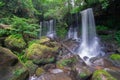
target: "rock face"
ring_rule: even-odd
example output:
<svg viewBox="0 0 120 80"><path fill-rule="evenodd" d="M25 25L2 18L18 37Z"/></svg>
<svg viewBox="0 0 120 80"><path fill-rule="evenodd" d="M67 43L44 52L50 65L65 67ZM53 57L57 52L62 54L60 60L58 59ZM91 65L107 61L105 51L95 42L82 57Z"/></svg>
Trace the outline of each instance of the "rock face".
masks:
<svg viewBox="0 0 120 80"><path fill-rule="evenodd" d="M8 49L1 47L0 48L0 80L26 80L29 75L28 71L22 64L21 62L20 64L20 62L17 57L18 56L16 56Z"/></svg>

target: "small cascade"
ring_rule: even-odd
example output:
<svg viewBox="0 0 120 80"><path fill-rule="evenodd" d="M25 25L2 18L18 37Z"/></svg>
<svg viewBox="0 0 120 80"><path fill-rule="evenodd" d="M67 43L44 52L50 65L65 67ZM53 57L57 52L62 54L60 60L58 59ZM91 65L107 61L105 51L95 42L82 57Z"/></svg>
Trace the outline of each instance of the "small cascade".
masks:
<svg viewBox="0 0 120 80"><path fill-rule="evenodd" d="M51 20L50 21L46 21L40 22L40 29L41 27L40 32L42 32L38 35L41 36L46 36L50 38L54 38L56 35L55 29L55 25L56 23L55 22L57 21Z"/></svg>
<svg viewBox="0 0 120 80"><path fill-rule="evenodd" d="M71 0L71 4L73 8L75 5L75 1L73 0Z"/></svg>
<svg viewBox="0 0 120 80"><path fill-rule="evenodd" d="M47 37L54 38L56 33L55 34L54 24L54 20L50 20L49 23L48 32L47 33Z"/></svg>
<svg viewBox="0 0 120 80"><path fill-rule="evenodd" d="M75 28L71 26L69 29L68 34L68 39L70 39L77 40L78 38L77 28Z"/></svg>
<svg viewBox="0 0 120 80"><path fill-rule="evenodd" d="M40 22L40 27L39 38L41 38L42 34L42 22Z"/></svg>
<svg viewBox="0 0 120 80"><path fill-rule="evenodd" d="M81 12L82 18L82 41L80 45L80 47L79 47L77 52L80 57L88 64L90 64L90 60L91 58L99 56L101 53L101 49L99 48L101 48L99 44L99 40L96 34L96 30L95 25L94 17L93 13L92 8L88 8L90 9L87 9Z"/></svg>

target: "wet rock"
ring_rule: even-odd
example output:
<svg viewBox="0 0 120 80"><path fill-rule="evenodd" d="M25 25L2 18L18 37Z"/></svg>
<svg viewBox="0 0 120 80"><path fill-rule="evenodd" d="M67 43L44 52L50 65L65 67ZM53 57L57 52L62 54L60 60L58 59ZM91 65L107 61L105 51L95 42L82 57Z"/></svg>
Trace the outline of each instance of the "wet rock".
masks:
<svg viewBox="0 0 120 80"><path fill-rule="evenodd" d="M75 76L73 77L76 77L76 80L85 80L89 78L92 74L92 69L84 63L82 62L80 63L78 63L73 66L73 71L74 71L73 75ZM77 74L75 75L74 75L75 73Z"/></svg>
<svg viewBox="0 0 120 80"><path fill-rule="evenodd" d="M116 79L107 72L108 71L102 70L96 70L93 74L92 78L90 79L93 80L118 80Z"/></svg>
<svg viewBox="0 0 120 80"><path fill-rule="evenodd" d="M118 80L120 79L120 67L108 67L110 68L106 68L104 69L112 75L112 76Z"/></svg>
<svg viewBox="0 0 120 80"><path fill-rule="evenodd" d="M116 52L119 53L120 53L120 47L118 48L117 48Z"/></svg>
<svg viewBox="0 0 120 80"><path fill-rule="evenodd" d="M43 70L49 71L51 69L55 69L56 67L56 65L54 64L46 64L43 68L45 69Z"/></svg>
<svg viewBox="0 0 120 80"><path fill-rule="evenodd" d="M42 75L37 79L35 80L72 80L70 76L69 76L65 73L61 73L53 74L47 73Z"/></svg>
<svg viewBox="0 0 120 80"><path fill-rule="evenodd" d="M7 79L12 80L23 80L27 79L29 75L28 71L18 59L16 55L15 55L8 49L1 47L0 48L0 56L1 54L0 59L0 80L9 80Z"/></svg>
<svg viewBox="0 0 120 80"><path fill-rule="evenodd" d="M114 65L119 66L120 66L120 55L118 54L113 54L111 55L110 56L110 60L112 61Z"/></svg>
<svg viewBox="0 0 120 80"><path fill-rule="evenodd" d="M100 58L93 61L93 63L94 66L100 66L105 68L106 67L114 66L113 65L113 63L109 60L105 58Z"/></svg>
<svg viewBox="0 0 120 80"><path fill-rule="evenodd" d="M60 73L64 72L63 71L62 69L51 69L50 72L51 73L55 74Z"/></svg>

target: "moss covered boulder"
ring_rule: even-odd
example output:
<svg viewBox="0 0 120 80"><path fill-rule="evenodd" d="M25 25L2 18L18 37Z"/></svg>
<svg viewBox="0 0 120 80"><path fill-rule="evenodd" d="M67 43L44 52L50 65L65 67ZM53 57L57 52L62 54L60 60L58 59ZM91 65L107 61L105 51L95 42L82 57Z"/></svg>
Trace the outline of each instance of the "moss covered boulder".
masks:
<svg viewBox="0 0 120 80"><path fill-rule="evenodd" d="M41 67L37 69L35 74L38 76L43 75L41 74L45 73L45 70Z"/></svg>
<svg viewBox="0 0 120 80"><path fill-rule="evenodd" d="M48 42L49 40L48 39L46 40L40 39L42 40L38 40L34 41L31 43L30 44L27 50L26 49L26 54L27 58L31 60L35 63L38 64L42 64L51 63L55 61L56 53L58 49L58 45L57 47L54 43L53 45L54 42Z"/></svg>
<svg viewBox="0 0 120 80"><path fill-rule="evenodd" d="M23 35L17 34L13 35L8 36L5 40L5 43L6 47L7 47L14 50L20 50L24 48L25 48L26 44L22 36Z"/></svg>
<svg viewBox="0 0 120 80"><path fill-rule="evenodd" d="M69 57L71 58L62 59L56 62L58 63L56 64L58 68L64 69L66 67L73 67L71 66L75 64L74 63L77 61L76 57Z"/></svg>
<svg viewBox="0 0 120 80"><path fill-rule="evenodd" d="M93 73L92 80L118 80L116 79L110 75L107 71L103 70L97 70Z"/></svg>
<svg viewBox="0 0 120 80"><path fill-rule="evenodd" d="M28 78L29 74L27 68L26 70L26 66L25 68L22 63L18 60L17 56L13 54L10 50L2 47L0 47L0 56L1 54L0 59L0 80L26 80L24 79Z"/></svg>
<svg viewBox="0 0 120 80"><path fill-rule="evenodd" d="M119 65L120 67L120 54L114 54L110 55L110 58L112 62L116 65Z"/></svg>
<svg viewBox="0 0 120 80"><path fill-rule="evenodd" d="M33 62L29 60L25 63L25 67L26 66L28 70L30 75L36 74L35 73L35 72L38 67L38 66L33 63Z"/></svg>

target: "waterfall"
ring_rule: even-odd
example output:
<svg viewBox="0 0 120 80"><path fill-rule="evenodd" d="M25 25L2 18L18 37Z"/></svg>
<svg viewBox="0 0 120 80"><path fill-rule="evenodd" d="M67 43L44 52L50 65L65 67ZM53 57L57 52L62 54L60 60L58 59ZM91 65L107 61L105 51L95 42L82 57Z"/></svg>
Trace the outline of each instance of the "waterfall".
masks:
<svg viewBox="0 0 120 80"><path fill-rule="evenodd" d="M81 12L82 20L82 41L79 48L78 47L78 52L77 52L80 57L88 64L90 63L90 60L91 58L99 56L101 53L100 48L99 41L96 35L96 31L94 17L93 13L92 8L89 8Z"/></svg>
<svg viewBox="0 0 120 80"><path fill-rule="evenodd" d="M42 34L42 22L40 22L40 27L39 38L41 38Z"/></svg>
<svg viewBox="0 0 120 80"><path fill-rule="evenodd" d="M54 27L55 27L54 24L54 20L50 20L49 23L47 35L47 37L52 38L54 38L56 34Z"/></svg>
<svg viewBox="0 0 120 80"><path fill-rule="evenodd" d="M68 39L69 39L77 40L78 38L78 34L76 26L75 28L71 26L70 27L68 31Z"/></svg>
<svg viewBox="0 0 120 80"><path fill-rule="evenodd" d="M76 6L75 5L75 1L73 0L71 0L72 7Z"/></svg>

